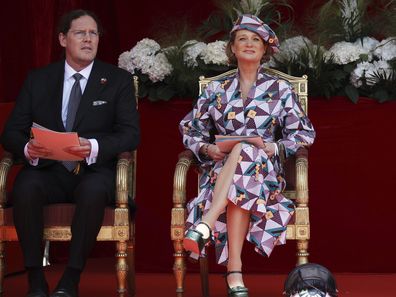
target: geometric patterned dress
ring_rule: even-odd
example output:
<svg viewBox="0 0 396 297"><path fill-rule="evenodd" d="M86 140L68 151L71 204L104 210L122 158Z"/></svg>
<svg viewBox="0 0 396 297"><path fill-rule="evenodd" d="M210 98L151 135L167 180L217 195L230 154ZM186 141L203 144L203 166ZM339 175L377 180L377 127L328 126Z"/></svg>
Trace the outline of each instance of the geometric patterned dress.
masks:
<svg viewBox="0 0 396 297"><path fill-rule="evenodd" d="M200 181L200 194L187 204L188 216L185 229L194 228L211 206L213 192L217 177L221 170L227 157L222 161L205 160L199 153L200 148L206 143L213 143L213 135L260 135L264 142L275 142L278 147L283 146L286 157L294 154L299 147L312 145L315 137L315 132L310 121L302 109L290 84L286 81L266 74L260 66L257 73L257 80L250 90L245 101L240 97L239 72L223 79L210 82L199 98L194 108L180 123L180 127L185 147L193 151L200 162L204 172ZM285 244L286 234L286 227L294 212L294 206L292 202L284 197L281 193L285 186L279 155L275 155L269 158L263 150L247 143L243 143L238 163L226 198L237 206L250 212L250 221L246 239L254 245L257 252L265 256L269 256L276 245ZM217 263L226 265L228 258L227 231L227 223L226 210L219 217L213 228L213 235L215 246ZM275 131L279 127L282 133L281 139L275 140Z"/></svg>

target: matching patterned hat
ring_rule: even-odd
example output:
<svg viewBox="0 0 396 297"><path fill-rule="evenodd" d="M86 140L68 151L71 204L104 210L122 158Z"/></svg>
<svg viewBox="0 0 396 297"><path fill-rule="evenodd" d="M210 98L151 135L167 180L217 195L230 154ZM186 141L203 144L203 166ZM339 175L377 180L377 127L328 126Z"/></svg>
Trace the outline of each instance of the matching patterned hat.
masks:
<svg viewBox="0 0 396 297"><path fill-rule="evenodd" d="M262 21L256 16L248 14L240 15L234 24L230 34L235 31L240 30L248 30L253 32L257 34L269 45L268 49L272 52L269 53L272 54L279 52L279 42L277 37L274 31L266 24Z"/></svg>

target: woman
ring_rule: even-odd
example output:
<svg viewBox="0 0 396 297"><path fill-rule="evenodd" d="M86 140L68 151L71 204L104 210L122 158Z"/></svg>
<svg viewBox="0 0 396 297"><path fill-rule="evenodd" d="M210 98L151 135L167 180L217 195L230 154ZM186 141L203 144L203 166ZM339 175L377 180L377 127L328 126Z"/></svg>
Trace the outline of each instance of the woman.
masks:
<svg viewBox="0 0 396 297"><path fill-rule="evenodd" d="M294 211L293 203L282 195L281 191L285 186L278 152L284 151L287 157L296 152L299 147L312 145L315 135L312 125L297 101L296 95L288 83L264 73L261 63L278 50L279 44L275 33L256 16L242 15L237 20L230 34L230 39L226 50L231 62L236 62L238 67L237 73L224 79L210 83L198 100L196 106L182 121L180 125L185 146L193 151L205 170L200 182L200 195L188 204L189 215L186 224L188 229L184 241L184 248L194 256L202 253L210 238L214 238L218 263L227 266L226 280L229 296L248 296L248 291L243 282L241 254L244 238L253 243L257 252L266 256L270 255L275 245L285 243L286 227ZM235 145L229 154L222 152L213 140L213 134L228 135L260 135L264 143L258 147L242 142ZM274 132L278 126L282 129L282 138L276 142Z"/></svg>

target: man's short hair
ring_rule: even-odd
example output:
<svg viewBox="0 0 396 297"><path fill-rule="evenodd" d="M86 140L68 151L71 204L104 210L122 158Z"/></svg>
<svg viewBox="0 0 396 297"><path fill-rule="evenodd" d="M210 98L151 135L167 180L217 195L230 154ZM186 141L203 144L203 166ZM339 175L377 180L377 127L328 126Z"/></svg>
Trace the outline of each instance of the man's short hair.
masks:
<svg viewBox="0 0 396 297"><path fill-rule="evenodd" d="M58 34L62 33L66 35L70 28L72 21L79 18L83 16L89 16L94 19L95 23L96 22L99 34L103 34L103 29L99 19L96 14L89 10L77 9L78 10L73 10L63 15L60 20L58 26Z"/></svg>

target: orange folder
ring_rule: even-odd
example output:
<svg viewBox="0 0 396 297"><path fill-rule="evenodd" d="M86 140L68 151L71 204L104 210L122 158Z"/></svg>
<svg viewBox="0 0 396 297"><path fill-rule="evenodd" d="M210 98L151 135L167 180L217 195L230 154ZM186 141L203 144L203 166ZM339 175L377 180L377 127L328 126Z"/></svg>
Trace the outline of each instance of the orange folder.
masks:
<svg viewBox="0 0 396 297"><path fill-rule="evenodd" d="M225 153L229 153L235 145L236 144L240 142L246 142L251 144L257 147L263 147L264 143L261 137L256 135L252 136L243 136L236 135L238 136L220 135L215 135L215 142L221 151Z"/></svg>
<svg viewBox="0 0 396 297"><path fill-rule="evenodd" d="M75 155L69 153L64 150L71 146L80 146L78 134L75 132L60 132L51 130L37 124L33 123L31 130L33 136L39 143L52 151L52 154L46 157L48 159L63 161L79 161L83 159Z"/></svg>

